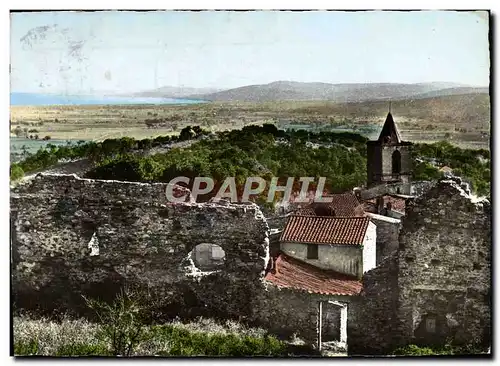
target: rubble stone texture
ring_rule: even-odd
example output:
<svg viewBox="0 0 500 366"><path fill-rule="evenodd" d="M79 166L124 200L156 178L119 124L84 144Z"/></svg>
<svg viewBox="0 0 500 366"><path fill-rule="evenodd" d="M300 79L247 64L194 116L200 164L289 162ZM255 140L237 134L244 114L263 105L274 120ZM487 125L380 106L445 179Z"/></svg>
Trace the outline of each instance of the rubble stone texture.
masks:
<svg viewBox="0 0 500 366"><path fill-rule="evenodd" d="M82 179L72 175L40 175L12 189L11 196L12 287L15 308L84 311L83 294L109 300L124 286L135 285L154 295L151 305L163 315L195 316L200 315L218 318L235 318L248 323L257 323L279 334L296 334L307 342L316 343L318 301L336 300L348 304L347 339L349 354L384 354L398 346L411 343L441 343L449 338L459 342L482 341L488 345L491 338L491 277L491 207L488 201L475 199L455 180L441 181L407 207L399 237L399 245L387 242L397 228L393 225L387 227L384 257L378 267L363 274L364 288L360 296L328 296L290 289L281 289L263 280L269 257L269 225L257 206L225 203L168 203L165 196L166 183L148 184ZM225 264L220 270L205 272L198 270L191 258L192 248L201 243L217 244L225 251ZM398 248L390 256L388 248Z"/></svg>
<svg viewBox="0 0 500 366"><path fill-rule="evenodd" d="M424 195L408 205L399 238L399 250L385 260L375 269L365 274L363 281L364 289L360 297L350 304L349 313L350 330L348 336L349 352L355 354L385 354L398 346L409 344L432 345L442 345L450 341L457 343L481 343L489 346L491 339L491 207L487 200L480 200L472 196L465 190L460 181L442 180Z"/></svg>
<svg viewBox="0 0 500 366"><path fill-rule="evenodd" d="M268 226L257 205L229 205L184 203L172 204L167 202L165 193L166 183L147 184L80 179L72 175L44 175L13 189L11 201L12 249L12 272L14 299L17 307L73 310L83 308L82 295L96 296L105 299L112 299L122 287L128 285L145 289L154 294L161 307L172 307L173 312L212 307L214 312L237 316L250 312L253 284L258 287L264 274L268 259ZM222 270L212 273L200 272L193 264L190 253L200 243L218 244L225 252L225 262Z"/></svg>
<svg viewBox="0 0 500 366"><path fill-rule="evenodd" d="M411 341L416 343L441 344L448 338L458 342L484 341L487 345L490 341L491 315L491 206L487 200L480 200L470 195L458 180L442 180L426 194L409 206L400 235L398 284L399 288L399 309L401 342Z"/></svg>

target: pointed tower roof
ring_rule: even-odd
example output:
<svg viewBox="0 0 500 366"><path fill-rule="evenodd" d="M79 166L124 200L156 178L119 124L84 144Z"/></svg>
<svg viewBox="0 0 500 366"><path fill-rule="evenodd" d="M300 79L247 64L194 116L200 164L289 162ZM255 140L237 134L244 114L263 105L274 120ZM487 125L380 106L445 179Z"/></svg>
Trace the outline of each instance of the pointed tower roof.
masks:
<svg viewBox="0 0 500 366"><path fill-rule="evenodd" d="M383 142L396 143L400 144L402 141L401 136L397 127L394 121L391 113L389 112L387 116L383 127L378 139L379 142Z"/></svg>

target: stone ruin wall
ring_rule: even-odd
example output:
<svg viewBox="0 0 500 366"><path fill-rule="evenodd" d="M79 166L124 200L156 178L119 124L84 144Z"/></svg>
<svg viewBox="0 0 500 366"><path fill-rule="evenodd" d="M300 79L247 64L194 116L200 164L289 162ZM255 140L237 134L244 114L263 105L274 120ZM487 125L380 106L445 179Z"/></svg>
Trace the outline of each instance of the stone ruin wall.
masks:
<svg viewBox="0 0 500 366"><path fill-rule="evenodd" d="M260 325L278 334L291 335L295 333L311 344L316 341L318 300L336 300L348 303L348 346L350 354L383 354L398 345L417 342L419 327L428 312L437 314L438 324L445 318L448 325L439 328L443 335L469 340L476 338L488 339L490 330L490 285L491 234L489 202L476 203L458 186L448 183L438 185L410 206L399 237L401 245L395 255L385 258L379 266L363 275L364 289L360 297L333 297L280 288L262 282L269 255L269 226L256 205L168 203L165 197L166 183L147 184L80 179L74 176L42 175L13 189L11 199L12 277L15 306L20 308L83 309L82 294L110 299L125 285L135 285L155 295L155 306L161 313L182 316L200 315L221 318L235 318L247 323ZM200 274L188 259L190 251L200 242L221 245L226 254L226 264L218 273Z"/></svg>
<svg viewBox="0 0 500 366"><path fill-rule="evenodd" d="M364 291L350 304L348 321L353 324L348 335L349 354L386 354L399 346L410 344L442 346L449 341L456 343L479 343L490 345L491 339L491 206L487 200L479 200L469 194L459 182L442 180L424 195L408 205L399 236L399 246L397 251L382 261L378 267L366 273L363 278ZM427 329L428 318L433 323L434 330Z"/></svg>
<svg viewBox="0 0 500 366"><path fill-rule="evenodd" d="M394 253L390 256L385 258L379 266L365 273L363 277L363 289L359 297L353 298L348 308L348 348L349 354L355 355L386 354L393 349L395 325L397 322L397 313L396 315L398 292L397 280L398 272L397 253Z"/></svg>
<svg viewBox="0 0 500 366"><path fill-rule="evenodd" d="M268 226L257 205L168 203L165 195L166 183L148 184L82 179L72 175L41 175L14 188L11 195L11 227L13 299L17 308L37 309L82 310L84 306L82 295L94 296L110 301L124 285L145 290L154 295L151 301L165 314L182 315L187 312L199 315L222 315L230 317L244 316L252 313L252 300L260 289L268 258ZM189 259L189 253L200 243L218 244L225 251L226 259L224 267L217 273L200 274Z"/></svg>
<svg viewBox="0 0 500 366"><path fill-rule="evenodd" d="M491 340L491 219L491 206L489 201L471 196L459 179L441 181L426 194L409 205L400 236L398 285L400 289L399 298L400 334L402 343L441 344L449 339L458 343L475 342L489 344ZM427 318L434 324L434 331L427 329Z"/></svg>
<svg viewBox="0 0 500 366"><path fill-rule="evenodd" d="M348 344L354 340L350 334L356 334L355 330L357 326L356 319L354 312L363 311L361 306L354 306L358 298L354 296L330 295L311 293L305 290L299 290L287 288L280 288L271 284L267 284L265 291L260 292L255 300L255 311L252 320L254 324L261 326L273 333L288 337L297 336L302 340L309 344L316 346L318 341L318 302L337 301L348 305L347 326L347 332ZM328 311L324 302L323 308L324 315L327 311L331 319L329 325L330 335L334 335L335 341L340 341L340 311L338 308ZM327 337L323 334L323 340Z"/></svg>

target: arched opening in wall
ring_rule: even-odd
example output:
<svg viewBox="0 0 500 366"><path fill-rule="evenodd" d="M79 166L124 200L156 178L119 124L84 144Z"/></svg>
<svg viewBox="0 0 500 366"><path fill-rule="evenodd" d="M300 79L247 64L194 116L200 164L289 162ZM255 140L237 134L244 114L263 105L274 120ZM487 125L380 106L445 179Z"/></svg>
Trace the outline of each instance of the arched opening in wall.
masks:
<svg viewBox="0 0 500 366"><path fill-rule="evenodd" d="M401 171L401 153L398 151L400 150L397 150L393 152L392 157L392 173L395 174L399 174Z"/></svg>
<svg viewBox="0 0 500 366"><path fill-rule="evenodd" d="M203 243L197 245L193 250L191 255L194 263L197 268L203 271L211 271L220 269L224 265L226 257L224 250L220 246L216 244L208 243Z"/></svg>

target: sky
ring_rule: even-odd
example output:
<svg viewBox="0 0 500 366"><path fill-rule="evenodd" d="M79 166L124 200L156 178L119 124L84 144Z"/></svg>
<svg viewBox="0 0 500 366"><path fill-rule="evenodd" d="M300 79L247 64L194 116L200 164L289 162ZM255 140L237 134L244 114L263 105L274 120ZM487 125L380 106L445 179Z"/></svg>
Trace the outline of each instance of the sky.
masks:
<svg viewBox="0 0 500 366"><path fill-rule="evenodd" d="M479 86L489 86L489 30L487 13L439 11L393 12L345 12L321 11L299 12L284 11L224 12L122 12L37 12L11 14L11 92L28 92L77 94L128 93L154 89L164 86L231 88L253 84L263 84L279 80L338 83L392 82L396 83L451 82Z"/></svg>

